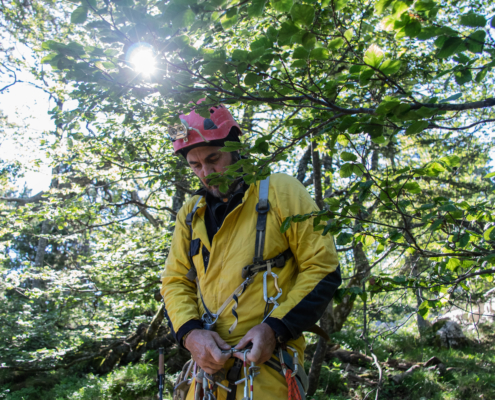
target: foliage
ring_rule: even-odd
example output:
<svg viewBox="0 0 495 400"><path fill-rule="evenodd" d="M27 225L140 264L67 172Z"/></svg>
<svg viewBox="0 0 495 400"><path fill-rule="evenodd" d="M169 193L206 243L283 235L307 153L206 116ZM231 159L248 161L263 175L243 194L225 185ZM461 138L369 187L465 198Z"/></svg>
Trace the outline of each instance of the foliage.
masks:
<svg viewBox="0 0 495 400"><path fill-rule="evenodd" d="M49 398L57 400L67 399L82 400L95 400L93 399L118 400L151 399L155 397L156 393L156 366L148 363L142 363L140 364L126 366L112 372L104 377L100 377L90 374L80 377L68 375L62 378L60 382L47 390L40 391L36 386L28 386L20 390L11 392L6 385L1 389L0 398L12 400L40 400ZM171 387L170 381L167 381L167 390L170 394Z"/></svg>
<svg viewBox="0 0 495 400"><path fill-rule="evenodd" d="M450 370L444 376L440 376L437 371L420 368L398 386L389 379L386 379L380 398L387 399L403 398L409 400L419 400L423 398L439 400L492 398L495 393L495 381L493 377L493 371L495 367L495 354L493 350L493 324L480 325L482 343L471 345L461 349L441 349L429 346L416 335L411 334L411 323L398 334L385 337L378 337L374 343L374 349L380 361L384 363L392 359L408 361L414 363L427 361L434 356L438 357ZM362 399L374 388L368 383L355 383L349 384L347 365L333 358L323 369L320 378L319 390L314 398L319 400L326 399L331 400L349 398ZM343 349L366 352L367 348L355 332L360 327L350 322L346 331L333 336L333 341L340 344ZM359 369L359 375L366 377L376 373L370 365L362 365ZM384 367L384 373L386 377L392 376L401 372L393 369ZM473 340L478 336L470 334L470 338Z"/></svg>
<svg viewBox="0 0 495 400"><path fill-rule="evenodd" d="M355 301L364 301L373 310L403 301L425 318L441 309L480 300L492 286L495 260L494 180L489 153L493 147L495 43L493 39L495 7L492 1L381 0L364 3L356 0L204 1L86 0L66 2L36 0L27 5L17 1L2 4L1 30L14 40L31 48L39 63L31 70L38 86L51 94L54 131L45 133L39 148L50 158L54 176L50 188L41 194L15 193L12 186L20 166L0 164L0 231L1 271L0 348L4 370L32 371L60 368L80 362L89 371L96 371L104 356L100 352L150 322L159 307L153 296L159 285L159 273L168 252L175 215L185 196L200 186L182 161L173 155L166 128L201 98L207 98L196 110L208 117L210 105L228 104L245 132L242 145L230 143L224 151L240 151L245 157L214 181L224 188L235 177L251 183L271 172L281 171L298 176L325 208L318 213L290 217L282 223L281 230L310 217L316 230L335 236L346 283L335 297L340 318L332 330L340 331ZM152 48L153 70L139 69L133 51ZM26 67L22 59L2 58L2 74Z"/></svg>

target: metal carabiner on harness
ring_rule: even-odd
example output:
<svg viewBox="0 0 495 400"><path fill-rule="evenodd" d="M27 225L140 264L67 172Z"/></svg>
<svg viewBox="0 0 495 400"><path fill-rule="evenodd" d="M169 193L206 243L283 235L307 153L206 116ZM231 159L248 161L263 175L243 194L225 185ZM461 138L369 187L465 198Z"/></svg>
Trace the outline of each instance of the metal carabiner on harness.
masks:
<svg viewBox="0 0 495 400"><path fill-rule="evenodd" d="M279 288L278 283L278 275L273 272L269 271L271 272L266 271L263 275L263 297L266 303L275 303L278 298L282 295L282 289ZM267 277L269 273L270 273L274 280L274 284L277 291L277 295L274 297L268 297L267 281Z"/></svg>
<svg viewBox="0 0 495 400"><path fill-rule="evenodd" d="M293 352L293 366L294 370L292 372L291 377L295 377L297 375L298 369L298 353L296 349L292 347L288 346L285 347ZM279 359L282 369L284 377L285 376L287 371L287 366L284 359L283 354L283 348L279 346L278 354L279 352Z"/></svg>
<svg viewBox="0 0 495 400"><path fill-rule="evenodd" d="M201 319L203 323L203 329L213 331L215 330L217 319L218 321L218 315L214 314L204 313ZM214 319L211 318L213 317Z"/></svg>
<svg viewBox="0 0 495 400"><path fill-rule="evenodd" d="M271 271L271 263L267 263L267 271L263 275L263 296L268 308L268 304L273 304L272 310L265 315L262 321L262 323L268 318L279 305L277 301L283 293L278 284L278 275ZM268 297L268 291L267 278L270 274L274 280L274 285L277 292L276 296Z"/></svg>

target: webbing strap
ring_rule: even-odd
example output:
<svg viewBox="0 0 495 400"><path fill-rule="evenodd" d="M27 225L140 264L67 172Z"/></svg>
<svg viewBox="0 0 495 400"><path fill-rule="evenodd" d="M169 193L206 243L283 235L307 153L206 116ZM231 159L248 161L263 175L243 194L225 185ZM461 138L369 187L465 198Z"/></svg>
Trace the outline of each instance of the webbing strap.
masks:
<svg viewBox="0 0 495 400"><path fill-rule="evenodd" d="M191 241L192 239L192 224L193 218L198 208L199 202L201 201L202 197L200 195L194 206L191 212L187 214L186 219L186 224L190 227L191 237Z"/></svg>
<svg viewBox="0 0 495 400"><path fill-rule="evenodd" d="M256 228L257 232L256 231L255 254L253 259L253 263L259 263L263 261L264 241L265 243L266 225L267 217L270 206L268 201L269 185L269 177L268 177L260 182L259 199L256 209L258 216Z"/></svg>
<svg viewBox="0 0 495 400"><path fill-rule="evenodd" d="M228 372L226 377L229 383L229 387L231 390L227 395L227 396L226 400L236 400L237 385L235 385L235 383L240 377L241 372L243 365L243 361L240 361L242 360L236 358L233 365Z"/></svg>
<svg viewBox="0 0 495 400"><path fill-rule="evenodd" d="M288 260L294 256L290 248L289 248L272 259L267 260L263 260L262 262L255 264L251 264L243 268L242 272L242 276L244 279L257 273L262 271L266 271L268 268L268 264L270 264L272 268L283 268Z"/></svg>
<svg viewBox="0 0 495 400"><path fill-rule="evenodd" d="M192 224L194 216L198 208L199 202L201 201L202 197L200 195L194 206L191 212L187 214L186 219L186 224L189 226L190 230L190 249L188 253L189 257L190 265L190 269L186 275L186 278L190 280L191 281L195 281L197 277L197 273L196 268L192 259L191 252L191 248L193 241L193 233Z"/></svg>

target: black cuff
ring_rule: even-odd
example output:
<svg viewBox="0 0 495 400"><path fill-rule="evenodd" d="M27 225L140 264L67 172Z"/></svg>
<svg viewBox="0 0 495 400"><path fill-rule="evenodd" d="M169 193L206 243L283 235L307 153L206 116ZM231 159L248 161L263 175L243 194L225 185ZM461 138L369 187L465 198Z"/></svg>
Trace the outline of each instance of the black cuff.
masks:
<svg viewBox="0 0 495 400"><path fill-rule="evenodd" d="M269 325L271 327L275 334L276 339L278 343L284 343L288 341L292 338L289 330L285 324L279 319L270 317L268 317L265 321L265 323Z"/></svg>
<svg viewBox="0 0 495 400"><path fill-rule="evenodd" d="M182 338L189 332L194 329L203 329L203 325L202 321L192 319L194 320L190 320L183 325L181 327L178 331L176 335L177 342L179 343L180 347L185 348L182 342Z"/></svg>

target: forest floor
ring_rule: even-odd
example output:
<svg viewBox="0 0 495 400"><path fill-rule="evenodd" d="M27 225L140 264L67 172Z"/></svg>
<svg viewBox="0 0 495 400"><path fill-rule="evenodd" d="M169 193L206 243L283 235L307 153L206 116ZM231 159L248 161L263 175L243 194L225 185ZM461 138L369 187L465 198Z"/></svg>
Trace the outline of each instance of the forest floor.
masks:
<svg viewBox="0 0 495 400"><path fill-rule="evenodd" d="M493 325L480 325L479 329L480 341L476 332L470 335L470 344L460 349L441 349L426 343L418 337L406 332L394 334L384 339L377 338L374 342L373 349L384 373L379 395L379 399L422 400L454 400L495 399L495 330ZM17 400L63 400L67 399L90 400L156 400L157 353L151 350L139 364L124 366L102 377L70 371L56 372L42 376L34 376L21 384L0 386L0 399ZM318 392L307 400L348 400L375 399L379 375L358 333L343 332L333 336L334 342L340 345L340 350L327 353L327 361L322 370ZM171 399L170 392L175 375L169 374L167 378L166 398ZM309 369L310 359L307 355L304 368ZM431 364L422 365L433 357L437 357ZM407 370L411 373L399 376ZM310 336L309 341L316 339ZM443 366L438 365L440 360Z"/></svg>

